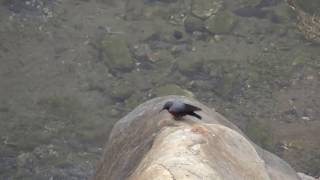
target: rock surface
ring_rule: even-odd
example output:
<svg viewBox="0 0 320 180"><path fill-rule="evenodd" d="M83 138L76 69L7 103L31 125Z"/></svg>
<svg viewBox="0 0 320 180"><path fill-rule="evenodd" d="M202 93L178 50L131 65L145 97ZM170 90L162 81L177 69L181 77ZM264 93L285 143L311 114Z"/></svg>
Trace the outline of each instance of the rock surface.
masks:
<svg viewBox="0 0 320 180"><path fill-rule="evenodd" d="M218 113L194 100L178 96L168 96L151 100L139 106L116 124L113 129L106 147L103 158L98 167L94 180L116 180L129 179L133 180L158 179L164 180L193 179L222 179L226 180L230 179L261 180L298 180L300 179L292 168L285 162L276 156L264 150L257 146L252 142L235 126ZM202 108L202 112L198 113L202 116L202 121L187 116L181 121L177 121L173 120L170 114L165 111L158 113L165 101L177 99L193 104Z"/></svg>
<svg viewBox="0 0 320 180"><path fill-rule="evenodd" d="M315 178L300 172L297 173L301 180L316 180L320 179L320 177L317 179Z"/></svg>

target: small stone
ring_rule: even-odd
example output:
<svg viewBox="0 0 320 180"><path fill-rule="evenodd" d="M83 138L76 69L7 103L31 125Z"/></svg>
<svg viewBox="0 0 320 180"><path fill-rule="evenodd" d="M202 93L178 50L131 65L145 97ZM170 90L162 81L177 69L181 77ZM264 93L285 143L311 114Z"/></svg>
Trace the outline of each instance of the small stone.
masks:
<svg viewBox="0 0 320 180"><path fill-rule="evenodd" d="M310 117L306 116L302 116L301 119L306 121L310 121L312 119Z"/></svg>
<svg viewBox="0 0 320 180"><path fill-rule="evenodd" d="M179 40L183 38L183 33L180 31L175 30L173 34L174 38L177 40Z"/></svg>

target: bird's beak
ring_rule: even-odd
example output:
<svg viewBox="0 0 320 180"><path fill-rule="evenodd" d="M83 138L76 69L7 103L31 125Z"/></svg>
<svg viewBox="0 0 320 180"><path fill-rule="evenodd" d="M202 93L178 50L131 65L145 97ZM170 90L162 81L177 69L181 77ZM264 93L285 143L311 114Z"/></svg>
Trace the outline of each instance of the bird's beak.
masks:
<svg viewBox="0 0 320 180"><path fill-rule="evenodd" d="M159 112L159 113L163 111L164 109L163 107Z"/></svg>

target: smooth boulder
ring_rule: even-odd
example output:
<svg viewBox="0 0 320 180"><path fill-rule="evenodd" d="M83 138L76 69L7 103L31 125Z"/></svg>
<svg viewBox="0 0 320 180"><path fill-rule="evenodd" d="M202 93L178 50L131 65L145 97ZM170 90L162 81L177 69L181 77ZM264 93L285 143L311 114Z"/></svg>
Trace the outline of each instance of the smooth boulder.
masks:
<svg viewBox="0 0 320 180"><path fill-rule="evenodd" d="M284 161L278 157L264 150L253 143L234 125L214 110L192 99L179 96L167 96L153 99L142 104L116 123L112 131L105 149L102 159L97 168L94 180L122 180L126 179L135 180L194 180L198 179L213 180L280 180L300 180L295 171ZM190 116L185 116L181 121L174 120L170 114L166 111L159 112L165 101L177 99L203 108L199 113L202 117L202 121Z"/></svg>

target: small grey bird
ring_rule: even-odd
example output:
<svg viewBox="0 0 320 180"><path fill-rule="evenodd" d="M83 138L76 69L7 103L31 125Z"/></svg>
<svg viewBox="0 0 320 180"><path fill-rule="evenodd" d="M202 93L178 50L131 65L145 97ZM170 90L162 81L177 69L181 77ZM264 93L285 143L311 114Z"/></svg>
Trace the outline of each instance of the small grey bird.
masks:
<svg viewBox="0 0 320 180"><path fill-rule="evenodd" d="M161 110L166 110L176 118L181 118L182 116L189 115L193 116L199 119L202 119L202 117L194 112L195 111L201 111L201 108L188 104L182 102L177 100L173 101L169 101L165 103L165 104Z"/></svg>

